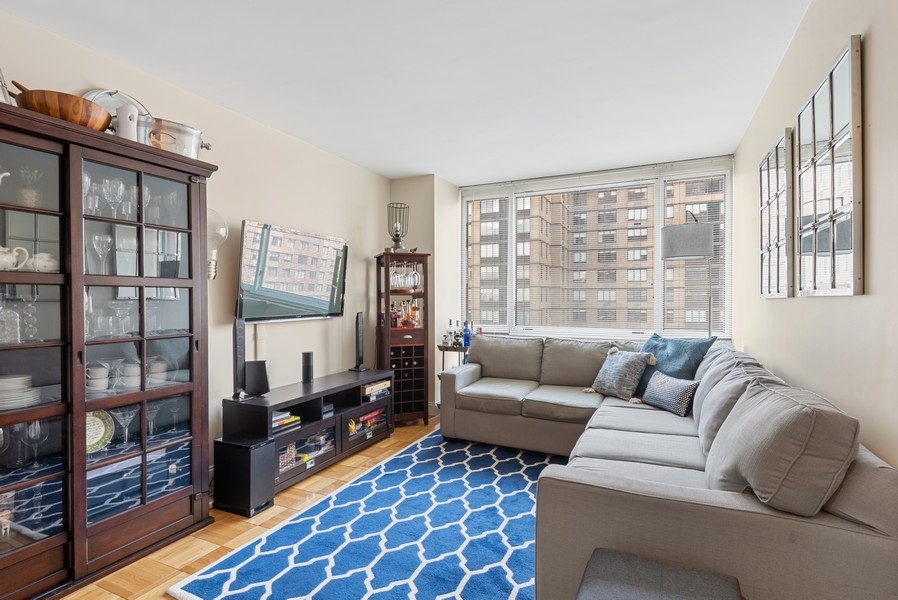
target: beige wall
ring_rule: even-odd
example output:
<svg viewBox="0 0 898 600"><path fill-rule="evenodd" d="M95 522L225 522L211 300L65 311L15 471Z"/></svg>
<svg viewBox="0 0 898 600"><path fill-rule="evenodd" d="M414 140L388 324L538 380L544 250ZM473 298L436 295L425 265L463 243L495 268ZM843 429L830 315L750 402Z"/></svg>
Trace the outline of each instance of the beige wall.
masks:
<svg viewBox="0 0 898 600"><path fill-rule="evenodd" d="M118 89L138 99L157 116L201 128L206 141L213 143L213 150L201 153L201 159L218 165L220 170L208 181L208 205L221 213L229 223L231 234L220 254L219 278L209 283L210 357L210 427L212 439L221 435L220 398L232 394L232 352L231 331L236 294L237 262L241 220L248 218L313 232L346 237L350 245L345 318L261 325L248 328L248 337L255 331L259 339L247 342L249 358L257 346L259 359L267 359L271 385L278 386L299 381L301 351L315 352L315 373L321 375L346 369L354 363L354 315L358 310L366 313L366 364L374 364L374 257L388 241L385 231L385 208L390 196L389 180L293 138L284 135L145 74L0 12L0 67L8 80L14 78L29 87L82 93L92 88Z"/></svg>
<svg viewBox="0 0 898 600"><path fill-rule="evenodd" d="M734 337L737 345L760 357L765 364L789 381L822 394L861 421L861 441L892 464L898 464L898 286L894 263L898 253L898 203L895 199L895 166L898 162L898 145L889 136L898 131L898 79L895 75L895 58L898 54L898 3L884 0L817 0L813 1L735 155L734 206ZM827 72L852 33L862 35L864 138L865 281L867 295L844 298L761 299L758 292L758 164L788 126L794 127L797 112Z"/></svg>

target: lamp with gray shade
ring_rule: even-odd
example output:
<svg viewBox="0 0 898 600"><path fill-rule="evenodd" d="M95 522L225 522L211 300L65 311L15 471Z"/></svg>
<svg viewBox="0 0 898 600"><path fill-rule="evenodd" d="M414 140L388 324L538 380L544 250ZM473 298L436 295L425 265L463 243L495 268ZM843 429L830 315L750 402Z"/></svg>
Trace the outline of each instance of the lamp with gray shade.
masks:
<svg viewBox="0 0 898 600"><path fill-rule="evenodd" d="M713 233L714 225L710 223L700 223L691 211L686 211L696 222L666 226L661 229L661 259L665 261L670 260L688 260L705 259L708 264L708 310L707 314L708 326L708 338L712 336L711 300L712 302L710 260L713 255Z"/></svg>

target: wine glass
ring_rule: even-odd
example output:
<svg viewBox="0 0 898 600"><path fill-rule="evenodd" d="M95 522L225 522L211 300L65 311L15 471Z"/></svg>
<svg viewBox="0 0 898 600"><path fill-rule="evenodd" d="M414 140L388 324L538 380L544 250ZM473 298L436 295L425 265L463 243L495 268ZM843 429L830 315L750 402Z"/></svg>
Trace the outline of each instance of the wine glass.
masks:
<svg viewBox="0 0 898 600"><path fill-rule="evenodd" d="M49 425L39 420L35 420L28 423L25 428L25 443L34 450L34 460L32 467L37 468L41 466L39 459L39 446L49 438Z"/></svg>
<svg viewBox="0 0 898 600"><path fill-rule="evenodd" d="M0 427L0 453L6 450L9 445L10 441L10 433L8 429L4 427Z"/></svg>
<svg viewBox="0 0 898 600"><path fill-rule="evenodd" d="M11 430L12 434L17 438L17 456L15 461L13 464L13 468L17 468L22 467L25 463L25 458L23 455L23 442L26 427L25 423L17 423L12 425Z"/></svg>
<svg viewBox="0 0 898 600"><path fill-rule="evenodd" d="M127 338L128 334L126 323L128 323L130 312L134 305L134 300L114 300L108 302L108 306L113 310L120 323L120 335Z"/></svg>
<svg viewBox="0 0 898 600"><path fill-rule="evenodd" d="M106 258L109 254L112 248L113 242L113 237L109 234L95 234L92 238L92 245L100 261L100 274L108 274L108 270L106 264Z"/></svg>
<svg viewBox="0 0 898 600"><path fill-rule="evenodd" d="M148 402L146 405L146 409L147 427L148 431L147 433L148 437L153 436L155 431L155 419L162 406L160 402Z"/></svg>
<svg viewBox="0 0 898 600"><path fill-rule="evenodd" d="M168 408L172 414L172 426L171 431L177 431L179 424L178 420L178 416L183 407L182 404L178 398L175 398L170 400L168 404Z"/></svg>
<svg viewBox="0 0 898 600"><path fill-rule="evenodd" d="M105 202L109 205L113 212L113 218L117 218L118 208L123 200L125 188L124 182L120 179L107 179L103 179L102 188L102 192Z"/></svg>
<svg viewBox="0 0 898 600"><path fill-rule="evenodd" d="M114 418L122 428L124 434L123 445L128 446L129 426L134 417L139 411L139 406L135 405L130 405L111 409L110 410Z"/></svg>
<svg viewBox="0 0 898 600"><path fill-rule="evenodd" d="M124 362L124 358L116 358L114 359L99 359L96 361L108 369L108 375L111 380L111 389L114 394L116 385L120 380L120 376L118 372L118 369L122 362Z"/></svg>

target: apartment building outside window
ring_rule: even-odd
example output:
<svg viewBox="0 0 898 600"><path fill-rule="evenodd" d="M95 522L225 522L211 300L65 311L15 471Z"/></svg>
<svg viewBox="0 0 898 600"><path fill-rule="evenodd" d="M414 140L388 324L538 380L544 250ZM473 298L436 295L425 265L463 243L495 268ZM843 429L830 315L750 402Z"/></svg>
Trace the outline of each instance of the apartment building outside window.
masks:
<svg viewBox="0 0 898 600"><path fill-rule="evenodd" d="M707 331L708 275L712 283L712 330L724 338L730 334L730 197L731 161L730 157L653 167L463 188L462 197L467 204L466 217L461 225L466 245L462 255L469 277L465 279L462 311L491 333L514 333L524 326L530 335L576 335L586 337L643 337L652 331L680 337L703 337ZM688 209L702 222L713 222L715 250L709 273L707 261L661 261L657 248L661 226L686 223ZM489 221L499 223L486 228L480 224ZM525 232L523 221L531 225Z"/></svg>

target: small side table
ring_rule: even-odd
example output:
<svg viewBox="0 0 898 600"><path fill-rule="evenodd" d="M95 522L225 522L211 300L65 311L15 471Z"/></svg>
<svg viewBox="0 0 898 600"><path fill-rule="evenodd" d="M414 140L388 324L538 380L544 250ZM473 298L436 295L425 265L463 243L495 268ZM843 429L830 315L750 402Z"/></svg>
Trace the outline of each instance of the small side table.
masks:
<svg viewBox="0 0 898 600"><path fill-rule="evenodd" d="M467 352L469 347L461 345L438 345L438 349L441 351L442 357L442 366L441 371L445 369L445 356L446 352L454 352L462 355L460 363L464 362Z"/></svg>

